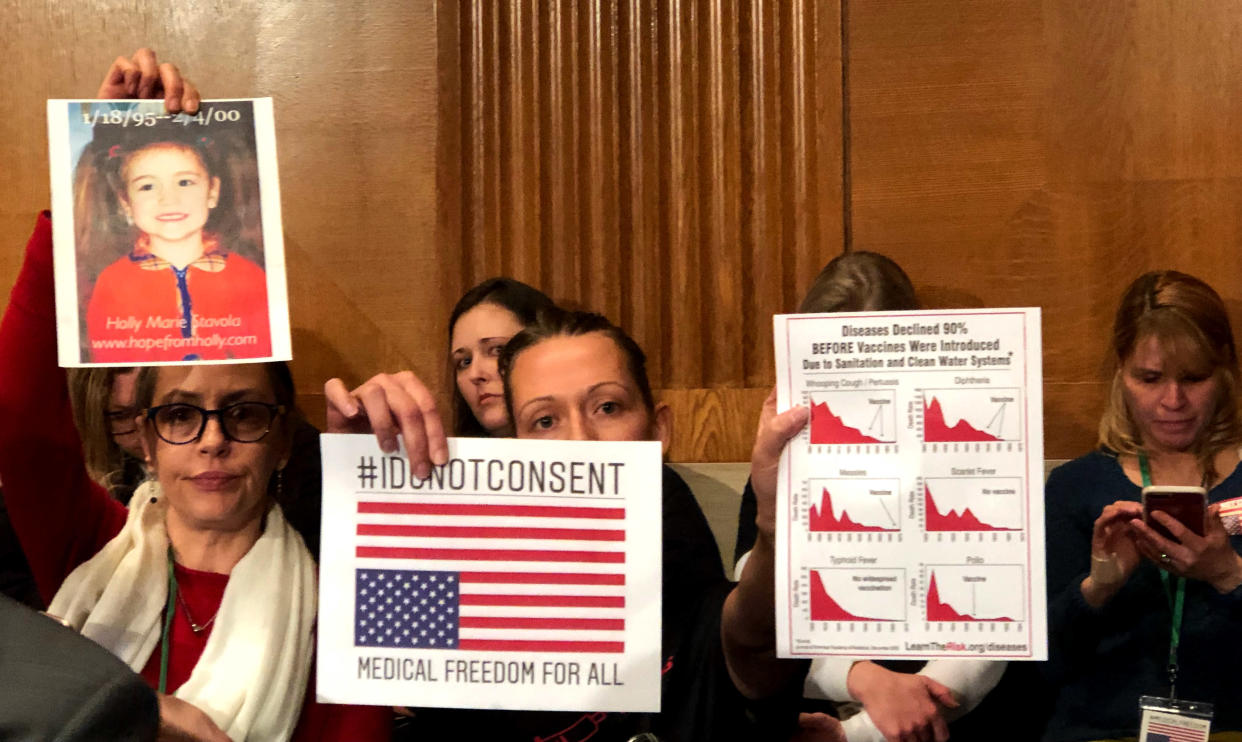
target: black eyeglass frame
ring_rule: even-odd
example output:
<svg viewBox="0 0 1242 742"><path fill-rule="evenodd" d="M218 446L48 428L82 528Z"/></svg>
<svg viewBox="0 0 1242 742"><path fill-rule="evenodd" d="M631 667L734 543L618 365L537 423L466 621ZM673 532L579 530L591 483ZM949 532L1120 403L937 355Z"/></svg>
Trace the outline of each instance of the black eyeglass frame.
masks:
<svg viewBox="0 0 1242 742"><path fill-rule="evenodd" d="M209 410L192 404L181 402L150 407L145 412L145 416L151 423L158 437L170 445L187 445L200 440L211 417L216 416L223 436L230 441L240 443L256 443L264 439L271 431L272 426L278 418L287 412L287 408L283 405L257 401L243 401L230 404L220 408ZM236 437L225 422L225 413L237 407L247 405L256 405L264 407L270 412L270 418L266 427L258 437L251 440L243 440ZM197 432L185 441L171 441L161 433L159 425L155 418L163 410L174 407L182 407L196 410L201 417Z"/></svg>
<svg viewBox="0 0 1242 742"><path fill-rule="evenodd" d="M105 411L104 415L108 428L108 435L113 438L131 435L137 431L137 427L134 421L141 411L135 407ZM118 423L125 427L121 430L117 429Z"/></svg>

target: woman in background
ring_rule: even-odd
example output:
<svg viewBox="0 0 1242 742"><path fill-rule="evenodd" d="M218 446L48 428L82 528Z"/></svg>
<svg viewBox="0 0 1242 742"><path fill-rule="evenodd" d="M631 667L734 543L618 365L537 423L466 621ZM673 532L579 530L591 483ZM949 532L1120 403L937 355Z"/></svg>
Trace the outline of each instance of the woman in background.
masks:
<svg viewBox="0 0 1242 742"><path fill-rule="evenodd" d="M804 688L806 697L841 704L835 709L845 720L841 727L848 742L911 742L949 739L951 728L955 739L966 739L950 721L956 721L976 708L997 684L1006 668L1006 662L938 660L927 661L875 661L842 657L827 657L814 660ZM798 313L876 312L920 309L913 284L899 265L884 255L866 251L851 251L833 258L815 278L798 308ZM755 537L755 497L749 481L743 494L735 555L739 574ZM820 714L807 714L803 719L805 725ZM816 739L809 730L802 739Z"/></svg>
<svg viewBox="0 0 1242 742"><path fill-rule="evenodd" d="M542 313L555 309L555 303L539 290L514 279L499 277L484 281L464 293L451 311L448 362L453 377L451 435L466 437L511 436L511 427L503 399L503 388L496 365L501 350L508 340ZM418 376L409 370L393 374L380 373L352 390L338 377L325 382L328 429L334 432L374 433L385 452L396 452L400 434L414 476L425 479L432 465L444 464L448 457L445 429L435 396Z"/></svg>
<svg viewBox="0 0 1242 742"><path fill-rule="evenodd" d="M503 397L503 386L498 372L497 361L504 346L510 338L535 321L540 313L556 308L554 302L539 290L511 278L497 277L485 281L468 290L455 305L450 316L449 361L455 383L452 402L453 434L462 437L485 437L509 435L511 428Z"/></svg>
<svg viewBox="0 0 1242 742"><path fill-rule="evenodd" d="M124 504L128 504L134 490L146 475L142 465L142 452L136 421L140 412L134 399L138 368L94 367L67 370L68 387L74 422L82 441L84 463L91 477Z"/></svg>
<svg viewBox="0 0 1242 742"><path fill-rule="evenodd" d="M1242 613L1242 537L1227 533L1219 515L1219 502L1242 496L1242 468L1239 463L1242 423L1238 410L1239 362L1227 309L1218 294L1202 280L1176 271L1160 271L1141 275L1123 294L1113 327L1112 348L1116 365L1110 396L1100 424L1100 448L1053 471L1046 485L1050 657L1049 670L1056 692L1053 714L1045 734L1047 740L1100 740L1137 735L1139 719L1138 700L1141 695L1168 695L1174 674L1178 698L1215 703L1214 739L1242 739L1242 673L1242 647L1235 636ZM1144 522L1140 491L1147 485L1205 486L1210 504L1202 537L1163 512L1152 515L1174 538L1163 537ZM1174 605L1184 602L1175 674L1169 672Z"/></svg>
<svg viewBox="0 0 1242 742"><path fill-rule="evenodd" d="M663 543L662 657L666 657L660 714L644 714L418 709L408 729L409 739L474 738L523 742L545 739L626 739L646 731L668 741L782 739L792 732L796 715L792 712L805 663L775 660L770 578L765 602L761 573L751 575L750 596L739 597L724 575L714 538L692 493L671 468L665 466L662 493ZM516 437L602 441L659 440L667 447L671 434L668 408L655 402L646 373L644 353L630 337L598 314L549 310L509 341L498 362L505 382L505 403ZM345 421L345 414L332 411L343 404L359 411L352 424L369 417L381 425L428 438L434 451L435 440L425 434L435 410L423 407L419 417L408 414L426 392L409 373L375 378L352 396L329 398L330 420ZM799 428L796 411L783 417L784 427L768 425L763 460L771 465L764 480L774 489L775 463L785 439ZM722 632L743 642L722 645ZM385 406L387 400L399 400L400 411ZM750 649L772 645L770 654ZM350 432L363 432L365 427L354 424ZM735 649L726 665L727 646Z"/></svg>
<svg viewBox="0 0 1242 742"><path fill-rule="evenodd" d="M811 284L798 308L798 313L824 313L874 311L898 311L919 309L919 304L911 281L897 263L884 255L867 251L852 251L841 254L827 263ZM735 562L740 570L741 560L753 545L756 533L755 524L755 497L748 481L741 501L735 550Z"/></svg>

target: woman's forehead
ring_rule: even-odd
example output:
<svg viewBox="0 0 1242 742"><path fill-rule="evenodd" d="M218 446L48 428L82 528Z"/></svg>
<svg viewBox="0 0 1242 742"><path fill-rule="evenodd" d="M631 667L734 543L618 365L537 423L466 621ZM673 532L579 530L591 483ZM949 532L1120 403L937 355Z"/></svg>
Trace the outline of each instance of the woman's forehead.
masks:
<svg viewBox="0 0 1242 742"><path fill-rule="evenodd" d="M1168 332L1150 332L1138 338L1129 359L1129 363L1145 368L1158 369L1168 373L1175 373L1184 371L1197 372L1211 372L1215 364L1206 349L1194 338L1184 333Z"/></svg>
<svg viewBox="0 0 1242 742"><path fill-rule="evenodd" d="M522 351L515 360L509 378L515 404L520 404L521 400L544 396L559 396L584 391L606 382L618 383L628 388L635 387L622 351L613 339L601 333L595 332L582 335L551 337Z"/></svg>
<svg viewBox="0 0 1242 742"><path fill-rule="evenodd" d="M154 396L157 400L170 393L176 393L211 398L244 391L252 391L264 394L271 394L273 390L269 375L262 364L228 364L222 365L176 366L161 367L157 374Z"/></svg>
<svg viewBox="0 0 1242 742"><path fill-rule="evenodd" d="M483 302L464 312L457 320L452 328L450 344L455 350L460 345L466 345L488 337L510 337L522 330L522 324L516 314L506 308L492 302Z"/></svg>

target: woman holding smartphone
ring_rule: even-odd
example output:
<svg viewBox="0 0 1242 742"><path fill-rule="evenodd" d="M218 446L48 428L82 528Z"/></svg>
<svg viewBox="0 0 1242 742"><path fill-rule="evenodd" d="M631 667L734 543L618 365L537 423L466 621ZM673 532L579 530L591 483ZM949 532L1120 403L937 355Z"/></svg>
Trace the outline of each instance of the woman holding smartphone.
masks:
<svg viewBox="0 0 1242 742"><path fill-rule="evenodd" d="M1242 644L1236 640L1236 628L1242 616L1242 537L1228 535L1219 517L1219 502L1242 496L1242 467L1238 467L1242 425L1238 409L1239 363L1228 315L1220 296L1201 279L1168 270L1142 275L1125 291L1114 322L1113 345L1117 367L1108 404L1100 425L1100 448L1053 471L1047 483L1047 509L1050 672L1058 691L1046 740L1099 740L1133 736L1138 732L1140 695L1168 697L1175 681L1177 698L1215 703L1214 731L1242 730L1242 708L1236 702L1242 695ZM1164 512L1148 513L1151 521L1164 527L1174 538L1165 538L1145 522L1141 490L1156 485L1206 488L1209 502L1202 537L1196 534L1198 523L1184 524Z"/></svg>

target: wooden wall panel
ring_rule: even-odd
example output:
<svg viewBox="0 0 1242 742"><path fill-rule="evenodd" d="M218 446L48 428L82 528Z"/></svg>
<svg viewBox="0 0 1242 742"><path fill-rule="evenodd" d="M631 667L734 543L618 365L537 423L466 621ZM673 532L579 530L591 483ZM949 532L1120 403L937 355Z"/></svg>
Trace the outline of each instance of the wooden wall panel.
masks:
<svg viewBox="0 0 1242 742"><path fill-rule="evenodd" d="M446 308L439 288L456 267L436 245L436 6L429 0L377 0L365 3L222 1L198 6L167 0L8 0L0 11L0 51L22 70L7 82L0 104L0 224L8 248L0 252L0 302L7 299L35 213L48 205L45 98L92 96L112 59L146 44L180 67L209 97L274 96L275 104L294 349L294 372L312 420L322 420L322 382L334 374L356 383L379 371L411 366L434 379L442 372Z"/></svg>
<svg viewBox="0 0 1242 742"><path fill-rule="evenodd" d="M1107 342L1115 305L1125 285L1147 269L1176 268L1207 278L1237 311L1242 296L1242 269L1236 247L1241 240L1242 104L1234 93L1242 84L1235 48L1242 17L1231 3L1075 2L1068 0L982 0L928 3L915 0L850 2L847 15L851 247L886 252L904 265L931 306L1039 305L1044 308L1046 451L1050 458L1071 457L1091 448L1111 371Z"/></svg>
<svg viewBox="0 0 1242 742"><path fill-rule="evenodd" d="M0 300L6 299L34 213L48 204L43 99L90 95L109 59L146 43L182 65L210 96L272 95L276 98L297 374L312 409L323 377L337 373L358 382L376 370L412 366L429 379L443 378L444 315L461 290L490 275L509 274L543 287L563 302L604 311L632 331L652 356L652 379L676 410L679 460L746 459L756 403L771 382L770 313L791 308L817 268L844 248L877 249L904 263L930 306L1039 305L1044 307L1048 455L1068 457L1090 446L1109 368L1105 341L1115 301L1124 285L1143 270L1172 266L1210 278L1234 311L1241 307L1242 173L1242 72L1233 53L1242 18L1231 3L1073 2L1066 0L866 0L842 5L810 0L380 0L365 4L222 1L202 10L171 2L16 0L5 5L0 51L25 63L0 103L0 226L11 248L0 252Z"/></svg>
<svg viewBox="0 0 1242 742"><path fill-rule="evenodd" d="M458 292L492 275L507 274L539 286L564 304L603 312L629 330L649 353L652 381L674 408L679 430L672 453L673 460L724 461L748 459L758 407L773 379L770 316L793 307L818 268L842 250L841 26L838 3L803 0L513 0L501 3L440 1L440 243L461 253Z"/></svg>

